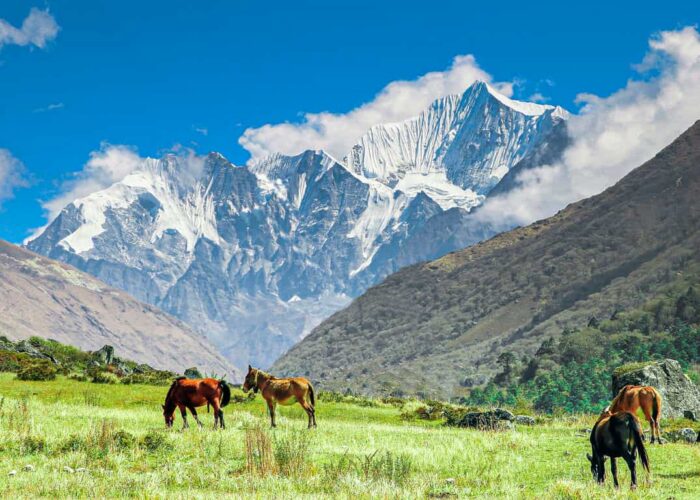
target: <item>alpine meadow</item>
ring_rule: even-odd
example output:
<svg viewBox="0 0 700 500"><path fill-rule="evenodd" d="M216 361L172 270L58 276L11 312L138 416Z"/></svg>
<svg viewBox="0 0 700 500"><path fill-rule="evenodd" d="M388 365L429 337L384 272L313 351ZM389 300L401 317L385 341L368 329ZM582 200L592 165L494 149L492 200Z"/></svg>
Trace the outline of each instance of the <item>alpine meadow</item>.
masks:
<svg viewBox="0 0 700 500"><path fill-rule="evenodd" d="M617 3L557 4L368 1L204 2L51 0L42 4L9 0L0 5L0 407L0 498L259 498L700 499L700 37L698 11L691 1L629 6Z"/></svg>

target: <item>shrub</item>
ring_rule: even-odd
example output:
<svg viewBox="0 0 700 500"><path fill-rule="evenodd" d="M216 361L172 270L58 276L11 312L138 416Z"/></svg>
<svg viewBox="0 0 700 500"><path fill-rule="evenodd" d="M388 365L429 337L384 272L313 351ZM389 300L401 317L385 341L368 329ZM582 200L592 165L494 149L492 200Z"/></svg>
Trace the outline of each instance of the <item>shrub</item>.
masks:
<svg viewBox="0 0 700 500"><path fill-rule="evenodd" d="M32 360L27 354L18 353L0 348L0 372L10 372L17 373L22 367L30 364Z"/></svg>
<svg viewBox="0 0 700 500"><path fill-rule="evenodd" d="M141 443L144 448L150 452L154 452L165 446L167 442L167 437L164 433L159 431L151 430L141 439Z"/></svg>
<svg viewBox="0 0 700 500"><path fill-rule="evenodd" d="M17 379L27 381L44 381L53 380L56 378L57 370L49 361L43 360L37 360L21 368L17 373Z"/></svg>
<svg viewBox="0 0 700 500"><path fill-rule="evenodd" d="M21 449L22 453L27 454L35 453L44 451L46 448L46 443L43 437L36 436L30 435L23 438L21 444Z"/></svg>
<svg viewBox="0 0 700 500"><path fill-rule="evenodd" d="M310 438L310 433L305 431L293 432L284 437L275 439L274 444L274 455L276 468L281 473L288 476L292 476L302 474L308 466L308 453Z"/></svg>
<svg viewBox="0 0 700 500"><path fill-rule="evenodd" d="M105 371L95 371L92 375L92 383L109 384L118 384L120 381L118 376L113 373Z"/></svg>
<svg viewBox="0 0 700 500"><path fill-rule="evenodd" d="M276 472L276 467L274 454L272 446L272 442L266 431L257 425L256 427L246 429L245 438L246 471L250 474L261 475L272 474Z"/></svg>

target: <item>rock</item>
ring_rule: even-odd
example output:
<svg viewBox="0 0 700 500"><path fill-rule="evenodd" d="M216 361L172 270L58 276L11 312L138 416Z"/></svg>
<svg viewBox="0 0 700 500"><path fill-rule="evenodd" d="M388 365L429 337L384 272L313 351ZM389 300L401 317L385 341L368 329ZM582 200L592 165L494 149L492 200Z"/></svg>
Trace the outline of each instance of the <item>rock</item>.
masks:
<svg viewBox="0 0 700 500"><path fill-rule="evenodd" d="M450 485L454 485L455 483L455 479L453 478L447 478L445 481L446 484Z"/></svg>
<svg viewBox="0 0 700 500"><path fill-rule="evenodd" d="M75 470L76 473L82 473L87 472L87 469L84 467L80 467Z"/></svg>
<svg viewBox="0 0 700 500"><path fill-rule="evenodd" d="M72 474L76 471L74 469L68 466L64 466L63 469L64 472Z"/></svg>
<svg viewBox="0 0 700 500"><path fill-rule="evenodd" d="M17 474L17 471L15 470L10 470L8 474L9 476L13 476Z"/></svg>
<svg viewBox="0 0 700 500"><path fill-rule="evenodd" d="M695 415L700 414L700 389L683 372L678 361L669 359L659 362L650 362L646 364L622 366L615 370L612 377L612 384L613 398L624 385L649 385L655 387L661 395L663 400L662 407L662 418L682 418L687 410Z"/></svg>
<svg viewBox="0 0 700 500"><path fill-rule="evenodd" d="M535 425L535 418L530 416L522 415L516 415L515 418L515 423L522 425Z"/></svg>
<svg viewBox="0 0 700 500"><path fill-rule="evenodd" d="M683 415L684 417L685 418L693 421L697 421L698 420L695 412L691 410L685 410Z"/></svg>
<svg viewBox="0 0 700 500"><path fill-rule="evenodd" d="M92 354L96 361L101 365L108 365L112 363L114 356L114 348L110 345L106 345L98 350L93 352Z"/></svg>
<svg viewBox="0 0 700 500"><path fill-rule="evenodd" d="M199 379L203 378L202 374L201 373L198 369L197 367L190 367L192 368L187 368L184 372L184 376L188 378L189 379Z"/></svg>
<svg viewBox="0 0 700 500"><path fill-rule="evenodd" d="M687 428L683 428L679 430L666 432L664 436L668 441L673 442L680 442L695 443L698 439L698 434L693 429Z"/></svg>
<svg viewBox="0 0 700 500"><path fill-rule="evenodd" d="M515 416L509 411L502 409L496 409L494 410L479 412L469 412L457 417L453 418L448 417L447 424L459 427L469 427L487 430L506 429L512 429Z"/></svg>
<svg viewBox="0 0 700 500"><path fill-rule="evenodd" d="M34 465L28 464L24 466L24 471L29 472L33 472L35 469Z"/></svg>

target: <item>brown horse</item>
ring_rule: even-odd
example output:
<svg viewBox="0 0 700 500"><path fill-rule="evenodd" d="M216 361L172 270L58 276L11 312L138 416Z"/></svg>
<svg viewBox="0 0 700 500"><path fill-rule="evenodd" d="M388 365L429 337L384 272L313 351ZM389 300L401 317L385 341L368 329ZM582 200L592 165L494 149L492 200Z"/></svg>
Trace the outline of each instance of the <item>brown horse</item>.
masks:
<svg viewBox="0 0 700 500"><path fill-rule="evenodd" d="M183 429L189 427L187 420L187 409L189 409L198 425L202 427L203 425L199 419L195 408L206 405L214 407L214 429L220 423L222 430L225 426L223 412L221 408L226 406L230 400L230 388L224 380L218 380L210 378L202 379L189 379L185 377L179 377L172 383L166 396L165 403L162 407L166 425L169 428L173 426L175 409L179 407L183 420Z"/></svg>
<svg viewBox="0 0 700 500"><path fill-rule="evenodd" d="M661 445L661 438L659 422L661 417L662 399L657 390L651 386L643 386L625 385L618 393L609 406L609 411L612 413L623 411L627 411L636 414L637 410L641 407L646 419L649 423L651 428L651 444L656 440Z"/></svg>
<svg viewBox="0 0 700 500"><path fill-rule="evenodd" d="M617 472L616 458L621 457L626 461L631 473L631 481L632 489L636 488L636 457L638 453L645 471L650 472L648 457L644 446L641 426L638 419L631 412L619 412L612 414L604 411L593 428L590 437L590 441L592 448L592 455L586 455L591 465L591 472L600 484L604 483L605 477L605 469L604 464L606 457L611 457L611 469L615 487L619 487Z"/></svg>
<svg viewBox="0 0 700 500"><path fill-rule="evenodd" d="M308 428L316 427L315 410L315 399L314 390L309 380L303 377L285 378L277 378L263 371L253 368L249 365L247 374L242 388L245 393L252 389L255 392L260 391L267 403L270 415L272 427L276 427L275 418L275 410L277 403L286 406L298 402L306 412L308 417Z"/></svg>

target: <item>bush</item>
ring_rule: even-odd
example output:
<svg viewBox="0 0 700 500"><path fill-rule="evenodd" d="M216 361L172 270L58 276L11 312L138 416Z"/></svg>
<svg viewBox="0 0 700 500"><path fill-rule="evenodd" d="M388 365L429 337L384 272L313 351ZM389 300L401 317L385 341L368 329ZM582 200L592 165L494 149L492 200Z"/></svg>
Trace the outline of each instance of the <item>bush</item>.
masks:
<svg viewBox="0 0 700 500"><path fill-rule="evenodd" d="M167 441L167 436L163 432L151 430L141 439L141 444L147 451L154 452L166 445Z"/></svg>
<svg viewBox="0 0 700 500"><path fill-rule="evenodd" d="M46 443L44 438L36 436L29 435L29 436L24 437L21 443L21 449L22 453L27 454L35 453L44 451L46 448Z"/></svg>
<svg viewBox="0 0 700 500"><path fill-rule="evenodd" d="M113 373L105 371L95 371L92 375L92 383L109 384L118 384L120 381L118 376Z"/></svg>
<svg viewBox="0 0 700 500"><path fill-rule="evenodd" d="M0 349L0 372L8 372L17 373L21 368L31 364L32 359L25 354L15 352L3 349Z"/></svg>
<svg viewBox="0 0 700 500"><path fill-rule="evenodd" d="M27 381L44 381L53 380L56 378L57 370L49 361L43 360L36 360L32 363L24 366L17 373L17 379Z"/></svg>
<svg viewBox="0 0 700 500"><path fill-rule="evenodd" d="M308 453L310 437L310 433L305 430L300 432L292 432L285 437L275 439L274 444L274 452L275 464L279 473L289 476L293 476L302 474L308 466Z"/></svg>

